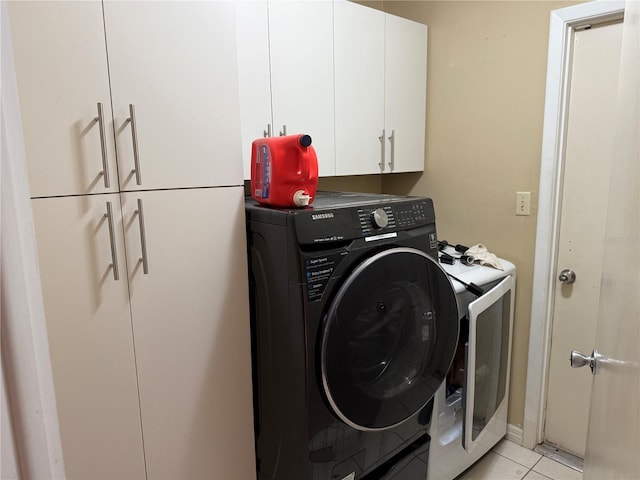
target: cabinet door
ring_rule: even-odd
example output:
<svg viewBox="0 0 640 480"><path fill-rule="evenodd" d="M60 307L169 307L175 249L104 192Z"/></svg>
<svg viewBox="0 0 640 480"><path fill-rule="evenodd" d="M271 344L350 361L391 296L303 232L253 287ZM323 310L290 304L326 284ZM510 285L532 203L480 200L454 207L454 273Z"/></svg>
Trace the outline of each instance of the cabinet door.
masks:
<svg viewBox="0 0 640 480"><path fill-rule="evenodd" d="M425 147L426 83L427 39L427 26L391 15L386 15L385 82L385 124L388 148L387 161L391 163L391 172L424 171Z"/></svg>
<svg viewBox="0 0 640 480"><path fill-rule="evenodd" d="M272 101L274 128L276 136L285 126L288 134L306 133L312 137L318 160L320 176L335 175L334 101L333 34L333 6L330 0L311 1L269 0L269 21Z"/></svg>
<svg viewBox="0 0 640 480"><path fill-rule="evenodd" d="M107 135L112 119L101 1L66 1L46 2L14 1L9 3L13 48L31 193L32 197L94 193L117 191L118 185L112 135ZM102 111L102 122L98 121L98 103ZM105 163L108 181L103 173Z"/></svg>
<svg viewBox="0 0 640 480"><path fill-rule="evenodd" d="M145 471L129 302L119 198L117 194L36 199L32 201L56 398L67 479L145 479ZM119 280L114 279L112 241L119 271ZM110 230L110 220L106 218L107 204L111 206L113 236Z"/></svg>
<svg viewBox="0 0 640 480"><path fill-rule="evenodd" d="M261 137L273 135L273 126L271 108L271 96L269 50L268 15L266 0L259 1L251 0L237 0L236 5L237 39L239 86L242 138L242 150L244 178L250 179L251 150L253 140Z"/></svg>
<svg viewBox="0 0 640 480"><path fill-rule="evenodd" d="M230 187L143 192L122 194L131 290L131 302L139 376L140 394L148 478L231 479L255 479L247 273L243 187ZM142 258L138 198L142 206L149 274L144 273Z"/></svg>
<svg viewBox="0 0 640 480"><path fill-rule="evenodd" d="M344 0L334 2L335 101L336 175L375 174L389 168L384 160L384 57L385 13Z"/></svg>
<svg viewBox="0 0 640 480"><path fill-rule="evenodd" d="M242 168L235 31L235 8L232 2L130 2L104 1L104 11L121 190L129 190L242 184ZM136 166L135 153L138 157L139 176L132 173ZM132 117L130 104L135 112Z"/></svg>

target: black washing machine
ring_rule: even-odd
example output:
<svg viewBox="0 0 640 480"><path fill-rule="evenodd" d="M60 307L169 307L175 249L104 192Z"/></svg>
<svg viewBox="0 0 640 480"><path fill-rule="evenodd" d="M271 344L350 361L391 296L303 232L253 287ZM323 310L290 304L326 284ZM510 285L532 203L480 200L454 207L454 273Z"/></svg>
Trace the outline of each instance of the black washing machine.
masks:
<svg viewBox="0 0 640 480"><path fill-rule="evenodd" d="M437 262L437 242L433 203L427 198L319 191L311 207L300 209L278 209L262 206L247 197L246 206L249 251L256 449L259 480L421 480L426 478L433 396L445 378L457 346L459 325L455 293L450 281Z"/></svg>

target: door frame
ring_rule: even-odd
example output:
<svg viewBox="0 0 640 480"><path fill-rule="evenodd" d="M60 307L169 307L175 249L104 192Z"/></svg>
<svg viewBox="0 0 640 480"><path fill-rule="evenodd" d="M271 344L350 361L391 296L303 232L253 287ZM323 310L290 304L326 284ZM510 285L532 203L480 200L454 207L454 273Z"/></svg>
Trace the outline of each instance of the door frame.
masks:
<svg viewBox="0 0 640 480"><path fill-rule="evenodd" d="M587 24L593 25L621 19L624 15L624 0L599 0L551 11L550 17L548 57L539 192L532 298L529 339L528 364L522 438L524 447L533 448L544 441L544 427L553 307L555 297L554 290L557 261L567 124L574 32Z"/></svg>

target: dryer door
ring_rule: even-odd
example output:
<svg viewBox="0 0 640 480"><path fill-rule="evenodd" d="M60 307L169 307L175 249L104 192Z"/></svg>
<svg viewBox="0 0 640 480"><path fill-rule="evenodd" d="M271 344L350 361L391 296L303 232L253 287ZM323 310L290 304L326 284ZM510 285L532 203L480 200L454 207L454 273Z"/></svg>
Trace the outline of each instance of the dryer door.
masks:
<svg viewBox="0 0 640 480"><path fill-rule="evenodd" d="M470 452L481 441L484 434L494 434L497 440L506 434L506 406L509 384L509 364L514 301L514 278L510 275L489 291L469 305L469 341L467 347L464 390L463 447Z"/></svg>
<svg viewBox="0 0 640 480"><path fill-rule="evenodd" d="M443 381L455 353L459 326L455 292L447 276L435 259L418 250L407 248L393 248L374 255L358 266L345 280L330 305L323 323L321 343L321 370L324 389L333 410L345 422L358 430L379 430L392 427L413 416L427 404Z"/></svg>

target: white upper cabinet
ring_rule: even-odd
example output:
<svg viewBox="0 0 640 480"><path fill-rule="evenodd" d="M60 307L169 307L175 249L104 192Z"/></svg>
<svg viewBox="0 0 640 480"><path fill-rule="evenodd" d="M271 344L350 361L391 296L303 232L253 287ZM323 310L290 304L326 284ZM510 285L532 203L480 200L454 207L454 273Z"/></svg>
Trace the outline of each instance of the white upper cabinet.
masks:
<svg viewBox="0 0 640 480"><path fill-rule="evenodd" d="M244 178L250 179L251 150L253 140L273 135L273 123L271 107L271 90L269 52L268 13L266 1L241 0L236 2L239 87L241 122L242 150Z"/></svg>
<svg viewBox="0 0 640 480"><path fill-rule="evenodd" d="M112 118L101 3L96 1L70 2L9 2L13 49L31 193L33 197L112 192L118 191L116 162L110 125ZM105 163L107 167L107 176L103 175Z"/></svg>
<svg viewBox="0 0 640 480"><path fill-rule="evenodd" d="M271 135L306 133L312 137L313 145L318 157L319 171L320 176L330 176L335 174L333 30L333 1L275 0L255 2L240 0L237 5L239 74L245 178L250 178L250 146L252 141L266 135L271 128ZM271 102L268 106L265 102L265 98Z"/></svg>
<svg viewBox="0 0 640 480"><path fill-rule="evenodd" d="M238 185L242 183L242 169L234 4L230 2L129 2L107 1L103 2L90 1L10 2L11 28L32 197L113 192L125 190Z"/></svg>
<svg viewBox="0 0 640 480"><path fill-rule="evenodd" d="M235 8L232 2L128 2L104 1L104 13L114 113L114 126L118 157L121 190L236 185L242 184L242 170L237 68L235 38Z"/></svg>
<svg viewBox="0 0 640 480"><path fill-rule="evenodd" d="M385 142L382 141L384 125L385 65L384 51L385 13L343 0L335 2L334 33L335 81L335 109L336 171L338 175L371 174L381 173L386 165L383 161Z"/></svg>
<svg viewBox="0 0 640 480"><path fill-rule="evenodd" d="M335 115L336 133L336 174L343 175L422 171L424 167L426 88L427 26L344 0L335 0Z"/></svg>
<svg viewBox="0 0 640 480"><path fill-rule="evenodd" d="M305 133L311 135L317 156L320 176L335 175L333 37L333 3L329 0L309 1L269 0L269 24L271 56L272 102L275 133L280 134L286 128L286 134Z"/></svg>
<svg viewBox="0 0 640 480"><path fill-rule="evenodd" d="M386 171L401 172L420 171L424 170L425 149L425 138L427 50L427 26L422 24L391 15L386 15L385 56L385 124L388 152L386 156L387 166Z"/></svg>

